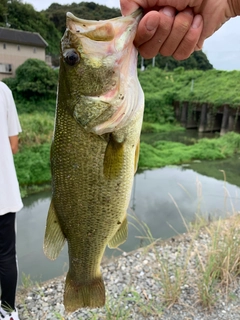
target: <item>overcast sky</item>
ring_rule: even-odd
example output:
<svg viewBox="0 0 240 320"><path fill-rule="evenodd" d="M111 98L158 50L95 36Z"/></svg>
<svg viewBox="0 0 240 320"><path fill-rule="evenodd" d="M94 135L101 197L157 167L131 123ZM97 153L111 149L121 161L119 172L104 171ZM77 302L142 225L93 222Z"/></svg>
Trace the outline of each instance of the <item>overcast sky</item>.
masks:
<svg viewBox="0 0 240 320"><path fill-rule="evenodd" d="M240 70L240 16L229 21L219 30L212 36L208 39L205 42L203 49L214 68L222 70ZM54 1L44 0L28 0L23 2L32 4L36 11L40 11L48 8L51 3L55 2L61 4L70 4L73 2L78 3L81 1L73 0L58 0ZM89 2L93 2L111 7L119 8L119 0L83 0Z"/></svg>

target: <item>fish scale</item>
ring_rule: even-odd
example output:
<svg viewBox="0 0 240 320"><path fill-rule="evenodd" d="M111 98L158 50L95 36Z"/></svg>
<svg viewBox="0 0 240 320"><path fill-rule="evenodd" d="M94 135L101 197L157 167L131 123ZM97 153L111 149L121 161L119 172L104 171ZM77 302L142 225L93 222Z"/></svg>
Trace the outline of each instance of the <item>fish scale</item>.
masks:
<svg viewBox="0 0 240 320"><path fill-rule="evenodd" d="M51 150L52 195L46 226L44 244L44 253L51 259L56 259L64 244L67 240L69 259L69 268L66 278L64 297L65 310L71 312L83 307L95 308L105 305L105 289L100 270L100 265L106 246L116 247L125 241L127 237L127 210L130 199L133 180L137 165L139 153L139 143L144 107L144 99L142 90L138 80L136 67L137 57L137 51L132 44L141 12L139 11L130 16L117 18L104 21L88 21L79 19L71 14L67 14L67 30L62 39L57 103L54 134ZM115 84L114 94L108 93L112 88L111 82ZM116 83L123 78L122 72L126 77L126 82ZM135 69L126 67L126 64L135 64ZM103 134L97 132L98 125L103 130ZM125 55L126 61L120 59L120 55ZM96 69L96 77L92 77L94 68ZM122 48L121 52L115 51L118 46ZM96 55L101 57L96 65ZM82 33L76 30L80 30L84 24L84 29ZM106 48L113 50L110 57L109 52ZM130 94L126 92L132 89L135 91ZM102 79L99 83L95 83L99 77ZM124 98L135 95L129 100ZM122 113L122 117L114 116ZM123 118L126 112L128 117ZM106 74L108 79L104 81ZM92 31L88 32L87 27ZM90 79L92 84L90 89Z"/></svg>

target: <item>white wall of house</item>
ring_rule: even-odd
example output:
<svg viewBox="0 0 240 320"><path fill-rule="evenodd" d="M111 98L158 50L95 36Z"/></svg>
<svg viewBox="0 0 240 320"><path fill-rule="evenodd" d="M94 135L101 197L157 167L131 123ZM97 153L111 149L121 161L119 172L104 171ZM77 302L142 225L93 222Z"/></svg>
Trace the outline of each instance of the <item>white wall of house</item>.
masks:
<svg viewBox="0 0 240 320"><path fill-rule="evenodd" d="M0 42L0 81L4 78L10 77L14 77L17 67L24 63L27 59L32 58L41 60L45 61L46 57L45 56L45 48L32 46L22 45L7 43Z"/></svg>

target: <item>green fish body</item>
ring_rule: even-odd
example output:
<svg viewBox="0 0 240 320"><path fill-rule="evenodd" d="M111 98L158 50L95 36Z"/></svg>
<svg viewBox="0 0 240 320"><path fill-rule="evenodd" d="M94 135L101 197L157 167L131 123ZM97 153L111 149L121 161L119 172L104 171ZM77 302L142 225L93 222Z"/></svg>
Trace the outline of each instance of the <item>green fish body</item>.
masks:
<svg viewBox="0 0 240 320"><path fill-rule="evenodd" d="M101 21L89 21L76 18L71 13L67 13L67 28L61 42L61 51L58 92L54 134L51 149L52 195L45 232L44 253L51 259L56 259L64 244L67 240L69 255L69 270L66 277L64 303L66 311L72 312L83 307L99 307L105 305L105 290L100 268L101 261L106 247L115 248L127 239L127 209L129 204L134 174L136 172L139 154L139 143L144 107L144 96L137 77L137 52L132 43L141 14L139 10L130 16Z"/></svg>

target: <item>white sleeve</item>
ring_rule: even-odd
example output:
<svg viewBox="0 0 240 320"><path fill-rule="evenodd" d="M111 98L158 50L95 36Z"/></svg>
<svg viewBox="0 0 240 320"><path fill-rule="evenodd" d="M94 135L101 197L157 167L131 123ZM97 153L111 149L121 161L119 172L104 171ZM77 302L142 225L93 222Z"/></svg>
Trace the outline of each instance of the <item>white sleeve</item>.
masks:
<svg viewBox="0 0 240 320"><path fill-rule="evenodd" d="M7 95L8 114L7 116L8 118L8 137L17 135L22 131L18 116L16 107L12 94L11 90L9 88L9 91Z"/></svg>

